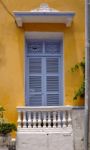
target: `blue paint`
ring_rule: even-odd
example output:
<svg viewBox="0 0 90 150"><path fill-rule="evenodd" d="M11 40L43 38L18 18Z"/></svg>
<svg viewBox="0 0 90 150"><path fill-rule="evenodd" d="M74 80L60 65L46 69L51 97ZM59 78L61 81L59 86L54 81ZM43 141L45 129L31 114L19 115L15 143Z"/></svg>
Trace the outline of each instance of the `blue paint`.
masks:
<svg viewBox="0 0 90 150"><path fill-rule="evenodd" d="M63 81L63 56L62 41L58 40L31 40L29 39L25 41L25 74L25 93L26 105L29 106L39 106L43 105L43 106L47 105L51 106L58 105L63 105L63 97L64 93L63 88L64 88ZM51 76L52 79L53 75L56 79L58 76L59 82L59 91L56 90L56 92L54 91L50 91L52 92L47 91L47 89L46 80L48 76ZM42 84L41 83L41 91L39 92L34 91L30 91L29 83L29 79L30 75L32 77L36 77L41 76L41 80ZM57 59L58 61L58 72L56 72L56 74L58 73L58 75L56 75L53 73L46 73L47 69L46 71L47 65L46 67L47 59L49 60L52 59ZM30 59L35 60L34 63L35 63L36 60L40 60L41 58L41 66L42 72L38 74L37 69L37 67L36 68L36 73L31 74L31 72L29 72L30 64L29 65L29 60L32 60ZM28 45L33 44L31 43L36 44L38 43L42 45L42 54L37 54L33 53L33 54L28 53ZM60 49L60 53L56 54L55 53L47 54L46 56L45 51L49 43L52 47L54 43L56 44L58 49ZM40 86L40 85L37 80L36 83L35 83L33 79L31 81L34 85L37 83L36 87L37 86ZM56 94L59 94L59 101L58 99L58 95ZM48 101L47 96L49 96L49 100ZM34 88L31 90L35 90L35 86ZM57 100L55 102L55 96ZM33 65L31 66L35 65L36 64L31 64ZM31 69L33 69L36 67L34 66L35 67ZM53 70L53 68L51 65L50 68L51 66ZM39 78L35 78L37 79L38 79ZM51 85L51 80L50 82ZM49 85L49 82L47 82L48 83ZM58 85L57 82L56 84ZM53 84L55 84L54 82ZM33 98L33 102L32 100ZM36 65L37 66L37 63ZM53 80L52 81L53 83Z"/></svg>
<svg viewBox="0 0 90 150"><path fill-rule="evenodd" d="M24 12L26 13L22 12L14 12L14 15L17 17L32 16L62 16L71 17L75 16L75 12L63 12L65 13L61 12Z"/></svg>

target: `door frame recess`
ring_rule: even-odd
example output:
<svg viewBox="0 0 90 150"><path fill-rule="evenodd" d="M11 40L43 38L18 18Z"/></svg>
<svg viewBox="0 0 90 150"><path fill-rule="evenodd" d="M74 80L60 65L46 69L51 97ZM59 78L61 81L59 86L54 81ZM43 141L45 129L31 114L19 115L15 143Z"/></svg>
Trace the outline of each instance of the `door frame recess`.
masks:
<svg viewBox="0 0 90 150"><path fill-rule="evenodd" d="M63 38L64 40L63 36L64 38L64 33L60 32L25 32L24 39L25 43L24 52L24 61L25 59L24 64L24 93L25 101L25 105L28 106L27 99L26 101L27 97L27 93L26 80L27 80L26 77L26 71L27 73L26 69L27 71L26 67L27 69L26 62L26 40L29 39L33 40L32 39L34 40L35 39L40 40L38 39L43 39L50 40L48 39L53 40L62 40L62 48L63 54L62 52L63 62L63 70L62 68L63 72L63 100L62 105L64 105L65 91L65 85L64 87L65 83L64 81L65 81L64 66L64 46L63 42L64 44Z"/></svg>

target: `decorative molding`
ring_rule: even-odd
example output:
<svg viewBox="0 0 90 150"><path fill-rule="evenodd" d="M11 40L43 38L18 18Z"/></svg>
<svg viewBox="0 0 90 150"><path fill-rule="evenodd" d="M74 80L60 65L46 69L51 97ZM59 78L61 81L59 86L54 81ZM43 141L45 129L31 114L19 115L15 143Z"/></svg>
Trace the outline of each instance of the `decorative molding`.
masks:
<svg viewBox="0 0 90 150"><path fill-rule="evenodd" d="M48 4L44 3L43 2L40 6L40 7L30 11L14 11L13 13L15 17L17 25L20 27L22 27L22 24L25 23L59 23L66 24L67 27L70 27L73 20L74 15L75 17L75 12L69 11L59 11L49 7Z"/></svg>
<svg viewBox="0 0 90 150"><path fill-rule="evenodd" d="M66 27L70 27L72 23L72 18L70 17L68 17L66 23Z"/></svg>
<svg viewBox="0 0 90 150"><path fill-rule="evenodd" d="M20 17L18 17L16 18L16 22L20 28L21 26L22 28L22 23L23 25L22 20Z"/></svg>
<svg viewBox="0 0 90 150"><path fill-rule="evenodd" d="M33 10L30 11L32 12L60 12L57 10L49 7L47 3L42 3L39 8L37 8Z"/></svg>
<svg viewBox="0 0 90 150"><path fill-rule="evenodd" d="M29 40L34 39L38 39L36 40L41 39L49 39L47 40L51 39L54 40L52 39L56 40L54 39L58 40L56 39L62 40L64 37L64 33L62 32L37 32L31 31L33 32L25 32L25 38L27 39L31 39Z"/></svg>
<svg viewBox="0 0 90 150"><path fill-rule="evenodd" d="M18 132L22 131L23 132L28 132L30 131L41 132L39 131L44 132L46 131L51 132L60 132L67 131L72 132L72 117L71 119L72 108L68 106L69 107L61 106L47 106L43 107L45 106L29 107L29 106L27 107L23 106L19 107L21 106L17 107L18 115L18 121L17 119L18 127ZM27 117L26 119L26 114L28 114Z"/></svg>

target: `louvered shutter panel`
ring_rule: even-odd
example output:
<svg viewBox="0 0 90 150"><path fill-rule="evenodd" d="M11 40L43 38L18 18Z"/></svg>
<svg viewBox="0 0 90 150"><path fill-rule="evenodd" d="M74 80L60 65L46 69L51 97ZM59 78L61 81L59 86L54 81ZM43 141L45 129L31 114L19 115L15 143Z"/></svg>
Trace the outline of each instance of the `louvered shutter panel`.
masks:
<svg viewBox="0 0 90 150"><path fill-rule="evenodd" d="M46 41L46 47L45 52L49 54L50 55L51 53L51 57L47 57L46 60L46 93L47 105L50 106L55 106L62 105L63 103L63 58L62 45L61 43L60 45L60 41L56 40L57 41L52 41L53 40L49 41ZM61 42L62 44L62 40ZM55 56L56 54L56 58Z"/></svg>
<svg viewBox="0 0 90 150"><path fill-rule="evenodd" d="M29 95L28 99L30 107L31 106L41 106L42 104L42 73L41 75L42 70L41 72L42 66L42 58L39 58L35 57L37 58L31 57L31 58L29 57L28 59L29 63L28 61L29 67L28 71L29 70L28 82L29 81L28 83Z"/></svg>
<svg viewBox="0 0 90 150"><path fill-rule="evenodd" d="M47 88L46 86L47 92L47 105L50 106L55 106L59 105L59 58L46 58L46 82Z"/></svg>

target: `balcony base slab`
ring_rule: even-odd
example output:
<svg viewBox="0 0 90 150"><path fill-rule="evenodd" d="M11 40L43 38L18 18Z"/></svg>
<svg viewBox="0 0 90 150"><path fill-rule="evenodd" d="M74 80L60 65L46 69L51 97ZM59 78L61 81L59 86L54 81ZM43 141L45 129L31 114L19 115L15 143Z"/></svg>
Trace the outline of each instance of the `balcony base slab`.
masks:
<svg viewBox="0 0 90 150"><path fill-rule="evenodd" d="M42 150L65 150L69 149L70 150L74 150L73 145L73 133L71 132L49 132L51 133L47 132L17 132L17 136L16 147L17 150L39 150L37 149Z"/></svg>

